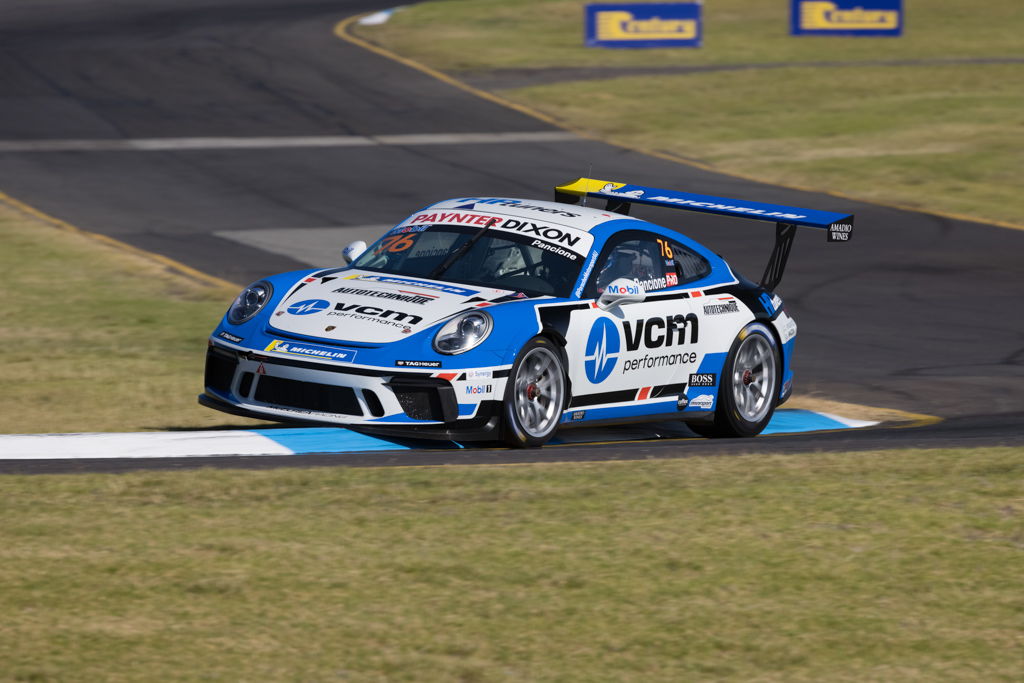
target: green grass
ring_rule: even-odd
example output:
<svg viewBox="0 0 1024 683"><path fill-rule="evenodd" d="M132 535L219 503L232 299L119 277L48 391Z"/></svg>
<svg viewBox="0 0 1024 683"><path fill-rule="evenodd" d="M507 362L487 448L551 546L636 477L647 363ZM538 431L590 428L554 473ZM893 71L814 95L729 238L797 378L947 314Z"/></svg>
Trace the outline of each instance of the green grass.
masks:
<svg viewBox="0 0 1024 683"><path fill-rule="evenodd" d="M447 71L474 71L504 68L540 68L552 66L641 66L804 62L815 61L863 61L926 58L1024 56L1024 44L1019 40L1024 22L1017 0L992 0L979 7L956 0L932 0L907 6L905 34L900 38L789 37L788 2L766 2L762 0L713 0L704 4L704 45L698 49L596 49L583 47L583 4L574 0L434 0L397 11L387 23L376 26L358 26L355 32Z"/></svg>
<svg viewBox="0 0 1024 683"><path fill-rule="evenodd" d="M679 76L639 77L528 88L506 93L514 100L527 103L568 122L580 122L604 138L652 152L671 153L723 169L774 182L838 191L871 200L1017 222L1024 208L1019 182L1024 155L1024 104L1024 66L957 66L891 70L881 66L839 70L792 68L769 72L747 71Z"/></svg>
<svg viewBox="0 0 1024 683"><path fill-rule="evenodd" d="M0 298L0 343L5 351L0 356L3 390L0 394L0 433L144 430L234 424L258 424L198 407L195 396L201 392L206 339L237 291L197 284L166 271L162 266L71 232L60 230L0 204L0 270L3 274L4 296Z"/></svg>
<svg viewBox="0 0 1024 683"><path fill-rule="evenodd" d="M713 458L645 462L449 468L217 471L0 477L0 681L301 680L414 681L889 680L1016 681L1023 653L1024 581L1019 569L1024 548L1024 452L1021 448ZM0 263L5 283L0 431L18 432L163 428L229 422L227 417L196 407L206 335L234 292L192 283L150 261L0 207Z"/></svg>
<svg viewBox="0 0 1024 683"><path fill-rule="evenodd" d="M1019 681L1024 625L1024 453L1019 448L687 459L675 461L464 468L211 471L0 478L0 677L9 680L316 680L401 681L899 680Z"/></svg>
<svg viewBox="0 0 1024 683"><path fill-rule="evenodd" d="M702 163L715 169L779 183L847 194L870 200L1019 224L1024 202L1018 186L1024 152L1024 64L930 64L884 67L865 63L879 60L943 60L1024 57L1024 16L1015 0L996 0L978 8L949 0L907 8L907 34L900 38L801 38L787 36L786 4L736 0L706 4L706 46L695 50L607 50L582 47L581 5L568 2L459 0L427 3L403 10L381 27L356 27L358 35L444 70L458 73L517 67L580 66L605 67L725 64L803 64L817 61L864 63L860 66L825 66L614 78L560 83L500 92L503 96L549 115L567 125L624 145Z"/></svg>

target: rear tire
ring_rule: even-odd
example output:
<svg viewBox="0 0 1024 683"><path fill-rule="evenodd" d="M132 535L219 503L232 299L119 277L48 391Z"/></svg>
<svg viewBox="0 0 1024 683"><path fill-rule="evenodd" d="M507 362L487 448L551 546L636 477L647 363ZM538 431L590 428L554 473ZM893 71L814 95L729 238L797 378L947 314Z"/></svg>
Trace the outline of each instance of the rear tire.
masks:
<svg viewBox="0 0 1024 683"><path fill-rule="evenodd" d="M545 337L534 337L522 348L512 367L504 395L502 435L504 443L513 447L539 447L548 441L559 426L568 394L568 383L561 352L554 342Z"/></svg>
<svg viewBox="0 0 1024 683"><path fill-rule="evenodd" d="M697 434L708 437L751 437L761 433L770 420L778 403L780 359L778 345L772 332L763 323L753 322L743 328L732 345L723 368L713 423L687 425Z"/></svg>

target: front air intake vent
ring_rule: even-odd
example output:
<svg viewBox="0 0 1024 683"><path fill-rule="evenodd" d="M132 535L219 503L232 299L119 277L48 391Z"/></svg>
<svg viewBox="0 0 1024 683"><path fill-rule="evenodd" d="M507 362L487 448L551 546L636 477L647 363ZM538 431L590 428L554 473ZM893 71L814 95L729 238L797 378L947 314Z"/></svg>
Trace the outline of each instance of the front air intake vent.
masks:
<svg viewBox="0 0 1024 683"><path fill-rule="evenodd" d="M255 400L264 403L318 412L357 416L363 415L353 388L298 381L266 375L260 378L256 385Z"/></svg>
<svg viewBox="0 0 1024 683"><path fill-rule="evenodd" d="M444 422L452 422L458 418L458 403L451 383L442 379L430 378L403 378L395 377L386 385L393 390L400 405L407 416L414 419Z"/></svg>
<svg viewBox="0 0 1024 683"><path fill-rule="evenodd" d="M207 352L205 369L204 386L224 394L229 394L238 362L237 357L234 353L217 349L213 347L209 347Z"/></svg>
<svg viewBox="0 0 1024 683"><path fill-rule="evenodd" d="M375 392L369 389L363 389L362 391L364 399L370 412L373 417L382 417L385 413L384 409L379 398Z"/></svg>

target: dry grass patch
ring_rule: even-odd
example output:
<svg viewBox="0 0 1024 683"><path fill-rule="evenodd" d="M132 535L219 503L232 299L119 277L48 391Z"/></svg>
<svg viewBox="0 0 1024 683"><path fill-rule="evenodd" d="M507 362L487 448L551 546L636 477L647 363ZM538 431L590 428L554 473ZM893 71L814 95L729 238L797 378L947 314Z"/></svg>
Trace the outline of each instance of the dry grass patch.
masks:
<svg viewBox="0 0 1024 683"><path fill-rule="evenodd" d="M448 71L476 71L505 68L685 65L934 59L1024 56L1020 35L1024 23L1017 0L991 0L982 7L970 6L959 0L934 0L907 10L907 29L901 38L815 37L789 37L788 3L753 0L717 0L704 4L704 46L698 49L596 49L583 47L583 3L572 0L435 0L402 9L383 25L355 27L358 35Z"/></svg>
<svg viewBox="0 0 1024 683"><path fill-rule="evenodd" d="M1018 449L692 458L678 461L457 468L213 471L0 478L0 671L13 680L354 680L597 681L704 680L1014 680L1019 673L1024 617L1020 563L1024 545L1024 452Z"/></svg>
<svg viewBox="0 0 1024 683"><path fill-rule="evenodd" d="M670 154L773 182L837 190L866 199L1016 222L1024 209L1016 178L1024 152L1024 91L1011 85L1024 79L1024 65L957 65L890 69L879 67L834 70L801 68L634 78L542 86L507 92L508 96L619 143L663 154Z"/></svg>
<svg viewBox="0 0 1024 683"><path fill-rule="evenodd" d="M0 203L0 270L4 275L5 294L0 300L0 343L5 351L0 357L5 389L0 395L0 432L15 433L137 430L256 423L222 415L195 405L195 396L201 391L206 337L237 292L196 282L168 271L162 264L53 226Z"/></svg>

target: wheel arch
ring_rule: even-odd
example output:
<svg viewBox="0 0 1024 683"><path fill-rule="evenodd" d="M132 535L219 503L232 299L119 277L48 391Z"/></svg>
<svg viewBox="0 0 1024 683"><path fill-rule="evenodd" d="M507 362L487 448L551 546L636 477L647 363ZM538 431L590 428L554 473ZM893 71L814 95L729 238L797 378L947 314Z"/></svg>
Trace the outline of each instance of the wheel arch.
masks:
<svg viewBox="0 0 1024 683"><path fill-rule="evenodd" d="M548 325L544 325L539 333L534 337L542 337L547 339L553 343L561 358L565 372L566 392L563 410L567 409L571 401L573 392L571 374L569 373L568 344L567 340L561 332L552 326Z"/></svg>
<svg viewBox="0 0 1024 683"><path fill-rule="evenodd" d="M780 391L789 359L785 358L785 347L781 340L781 336L775 324L777 317L771 318L766 316L762 319L755 318L755 321L763 322L770 331L772 335L779 354L780 361L777 365L777 375L778 387Z"/></svg>
<svg viewBox="0 0 1024 683"><path fill-rule="evenodd" d="M504 394L505 398L501 414L501 431L506 443L514 447L531 447L543 445L560 427L562 416L569 402L570 393L568 373L565 366L565 351L562 344L550 335L536 332L522 345L512 366ZM546 426L543 434L529 431L520 421L521 417L517 413L517 401L524 397L517 393L517 378L525 359L537 351L546 352L552 359L554 365L560 366L560 380L563 396L560 405L552 401L548 403L548 417L544 418ZM544 396L539 392L531 396L527 395L525 400L531 402ZM527 393L531 390L526 386ZM536 384L529 384L535 388Z"/></svg>
<svg viewBox="0 0 1024 683"><path fill-rule="evenodd" d="M778 361L775 368L776 380L776 393L781 392L782 383L785 375L785 370L786 362L784 352L784 347L781 341L781 337L774 323L774 318L763 313L755 315L754 320L751 320L741 327L741 331L745 329L750 325L756 323L760 324L768 330L777 350L778 356Z"/></svg>

